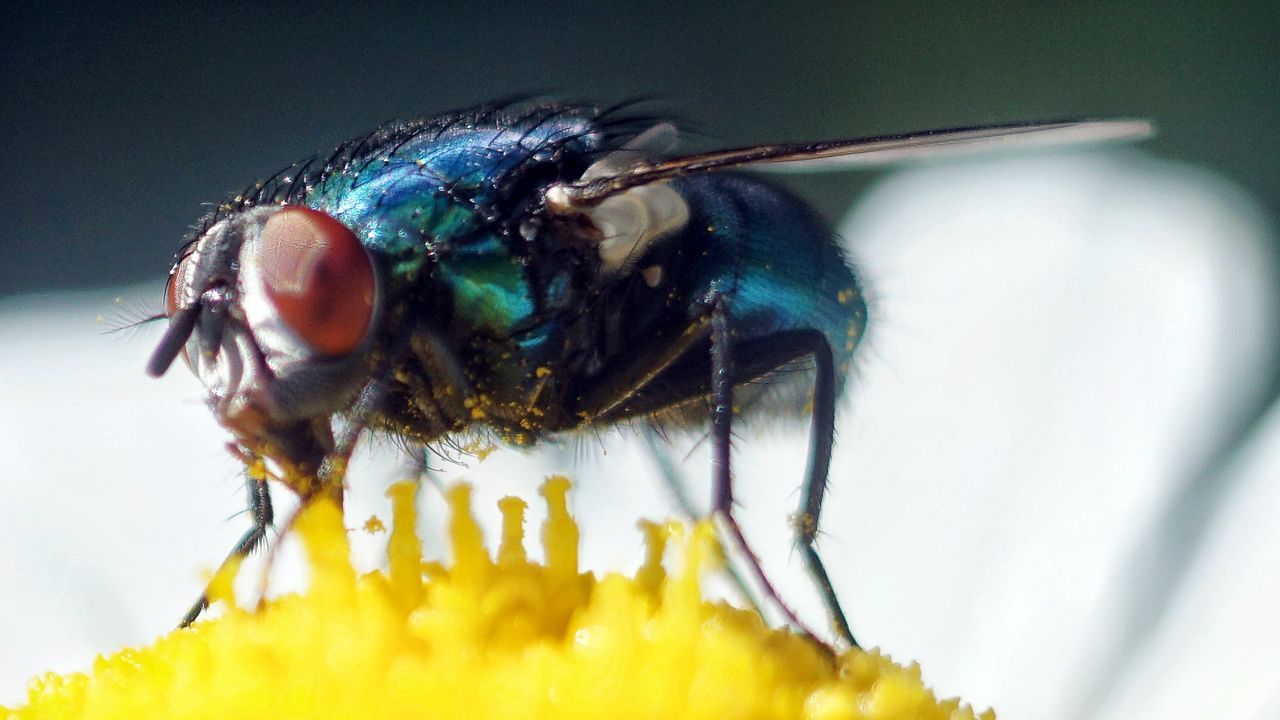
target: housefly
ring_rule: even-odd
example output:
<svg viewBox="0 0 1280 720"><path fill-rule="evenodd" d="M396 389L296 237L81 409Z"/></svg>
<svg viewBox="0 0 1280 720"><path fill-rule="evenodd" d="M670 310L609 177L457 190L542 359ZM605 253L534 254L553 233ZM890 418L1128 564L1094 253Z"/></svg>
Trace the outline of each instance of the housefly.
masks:
<svg viewBox="0 0 1280 720"><path fill-rule="evenodd" d="M757 403L766 384L789 386L810 421L809 458L794 527L798 546L842 640L856 644L815 545L835 429L836 401L867 322L867 306L856 274L828 227L806 203L768 181L730 170L769 163L817 162L870 165L947 150L1130 138L1150 132L1141 121L1072 121L965 128L851 140L761 145L684 156L671 153L678 136L672 124L628 116L621 110L569 104L519 103L493 105L381 128L293 166L224 200L198 224L172 266L166 290L167 329L146 369L159 377L179 355L204 385L208 404L245 464L269 463L278 479L304 502L323 495L341 501L345 465L362 432L384 433L420 447L483 428L512 446L629 420L704 424L713 448L713 506L769 597L796 621L767 580L734 519L730 440L735 415L771 407L776 394ZM249 472L251 527L231 553L242 557L261 543L273 517L265 474ZM208 604L203 595L182 621L189 625Z"/></svg>

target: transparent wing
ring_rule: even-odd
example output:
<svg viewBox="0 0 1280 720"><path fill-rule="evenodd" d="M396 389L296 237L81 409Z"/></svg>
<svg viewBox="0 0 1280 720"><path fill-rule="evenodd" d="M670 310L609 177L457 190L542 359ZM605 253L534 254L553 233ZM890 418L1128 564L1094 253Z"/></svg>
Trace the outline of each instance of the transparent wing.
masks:
<svg viewBox="0 0 1280 720"><path fill-rule="evenodd" d="M1144 119L1037 122L925 131L898 135L807 143L762 145L722 150L681 157L654 163L640 163L616 174L585 179L565 187L575 202L589 204L631 188L686 175L748 165L784 163L807 170L839 170L871 167L913 159L1009 149L1021 149L1142 139L1155 133L1152 124Z"/></svg>

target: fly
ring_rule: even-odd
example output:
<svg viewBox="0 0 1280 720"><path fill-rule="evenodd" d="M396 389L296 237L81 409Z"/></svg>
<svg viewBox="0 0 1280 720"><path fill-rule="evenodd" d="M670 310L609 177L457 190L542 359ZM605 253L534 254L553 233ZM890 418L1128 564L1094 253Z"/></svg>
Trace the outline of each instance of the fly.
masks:
<svg viewBox="0 0 1280 720"><path fill-rule="evenodd" d="M341 502L345 465L362 433L385 433L421 447L459 433L487 429L516 447L579 430L637 419L710 425L714 508L770 599L798 624L760 567L734 518L730 441L735 414L764 409L755 400L764 379L786 386L810 418L809 458L795 527L796 541L841 639L857 645L815 544L836 425L836 402L869 317L861 285L829 228L806 203L763 179L728 171L741 166L801 162L871 165L945 150L1132 138L1150 134L1143 121L1070 121L956 129L852 140L757 146L674 156L675 126L625 116L620 110L565 104L495 104L376 130L226 199L198 225L172 266L166 290L167 329L146 368L157 377L180 355L205 387L207 402L246 465L269 461L280 481L305 502L324 495ZM253 526L230 553L244 557L262 542L273 515L265 473L247 473ZM181 622L189 625L208 605L203 594Z"/></svg>

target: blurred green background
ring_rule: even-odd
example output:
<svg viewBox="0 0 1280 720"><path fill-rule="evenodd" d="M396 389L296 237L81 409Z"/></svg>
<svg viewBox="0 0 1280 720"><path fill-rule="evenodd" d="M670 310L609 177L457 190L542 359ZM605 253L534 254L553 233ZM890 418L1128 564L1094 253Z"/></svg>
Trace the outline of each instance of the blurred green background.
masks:
<svg viewBox="0 0 1280 720"><path fill-rule="evenodd" d="M153 280L158 289L180 237L208 202L284 165L389 119L417 117L513 93L530 92L601 102L643 97L699 132L689 147L853 136L998 121L1116 115L1152 117L1162 134L1147 147L1158 154L1210 167L1247 188L1275 217L1280 196L1280 172L1275 163L1280 95L1277 11L1272 3L749 3L314 3L303 5L220 3L121 7L45 3L10 6L0 30L0 155L6 170L0 180L0 295ZM865 174L790 179L831 217L845 209L869 180Z"/></svg>

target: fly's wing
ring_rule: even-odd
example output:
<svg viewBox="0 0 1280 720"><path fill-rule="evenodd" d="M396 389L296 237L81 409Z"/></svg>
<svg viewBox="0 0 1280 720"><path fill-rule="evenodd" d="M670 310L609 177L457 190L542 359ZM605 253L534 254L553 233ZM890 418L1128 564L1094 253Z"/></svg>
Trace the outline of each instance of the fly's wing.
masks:
<svg viewBox="0 0 1280 720"><path fill-rule="evenodd" d="M564 191L574 204L590 205L629 189L686 175L750 165L785 163L797 168L827 170L866 168L913 159L1009 149L1021 149L1142 139L1154 134L1152 123L1142 120L1076 120L1072 121L1038 122L927 131L897 135L807 143L759 145L691 155L653 163L640 162L613 174L591 176L563 186Z"/></svg>

